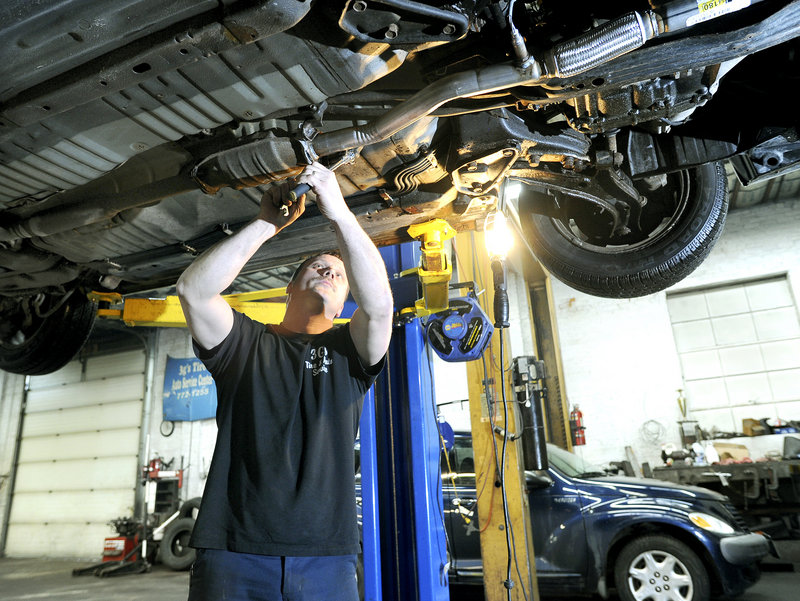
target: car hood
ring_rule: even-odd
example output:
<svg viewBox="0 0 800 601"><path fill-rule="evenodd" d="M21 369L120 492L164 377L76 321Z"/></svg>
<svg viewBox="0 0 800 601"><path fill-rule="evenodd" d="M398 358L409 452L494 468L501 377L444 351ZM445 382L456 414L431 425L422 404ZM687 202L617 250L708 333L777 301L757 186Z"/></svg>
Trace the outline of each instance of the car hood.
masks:
<svg viewBox="0 0 800 601"><path fill-rule="evenodd" d="M604 496L616 495L622 497L641 497L644 492L650 497L676 499L687 501L694 499L717 501L726 501L727 497L717 492L696 486L682 485L656 479L619 476L607 477L577 478L575 480L581 483L584 490L586 486L597 487Z"/></svg>

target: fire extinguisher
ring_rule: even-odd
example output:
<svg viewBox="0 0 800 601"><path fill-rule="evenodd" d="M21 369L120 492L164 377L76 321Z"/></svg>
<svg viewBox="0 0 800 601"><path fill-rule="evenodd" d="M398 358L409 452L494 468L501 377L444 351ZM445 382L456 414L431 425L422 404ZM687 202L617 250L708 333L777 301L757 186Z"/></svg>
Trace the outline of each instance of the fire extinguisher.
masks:
<svg viewBox="0 0 800 601"><path fill-rule="evenodd" d="M583 415L578 405L574 405L570 415L570 428L572 435L572 442L574 446L586 445L585 427L583 423Z"/></svg>

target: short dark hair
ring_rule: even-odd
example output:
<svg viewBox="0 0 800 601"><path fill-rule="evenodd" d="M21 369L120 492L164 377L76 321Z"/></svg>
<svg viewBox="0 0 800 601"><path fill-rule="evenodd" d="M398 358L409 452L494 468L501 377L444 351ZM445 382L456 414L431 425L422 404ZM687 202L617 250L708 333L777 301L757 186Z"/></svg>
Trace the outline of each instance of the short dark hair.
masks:
<svg viewBox="0 0 800 601"><path fill-rule="evenodd" d="M318 253L304 260L295 270L290 278L289 283L292 283L308 265L316 260L320 257L324 255L332 256L342 260L342 256L338 251L334 250L335 251L327 251Z"/></svg>

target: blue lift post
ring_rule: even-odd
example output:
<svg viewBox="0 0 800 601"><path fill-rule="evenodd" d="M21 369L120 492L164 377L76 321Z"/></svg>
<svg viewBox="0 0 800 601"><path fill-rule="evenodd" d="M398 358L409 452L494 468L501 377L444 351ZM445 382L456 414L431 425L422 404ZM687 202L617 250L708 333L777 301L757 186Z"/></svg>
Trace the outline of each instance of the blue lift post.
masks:
<svg viewBox="0 0 800 601"><path fill-rule="evenodd" d="M419 318L395 328L390 346L386 368L376 384L375 421L375 444L364 439L373 431L368 423L371 411L366 405L361 427L362 501L364 542L365 596L368 601L448 601L447 552L443 518L441 479L439 469L440 440L432 380L432 371ZM417 244L408 243L380 249L390 276L418 266L420 256ZM380 535L377 540L370 532L367 515L375 516L373 523ZM368 551L368 545L374 545L380 556ZM370 471L376 482L366 483Z"/></svg>
<svg viewBox="0 0 800 601"><path fill-rule="evenodd" d="M360 424L360 460L362 503L362 545L364 589L365 594L364 601L380 601L382 584L381 571L380 533L379 508L377 502L377 467L375 405L375 387L372 386L365 397Z"/></svg>

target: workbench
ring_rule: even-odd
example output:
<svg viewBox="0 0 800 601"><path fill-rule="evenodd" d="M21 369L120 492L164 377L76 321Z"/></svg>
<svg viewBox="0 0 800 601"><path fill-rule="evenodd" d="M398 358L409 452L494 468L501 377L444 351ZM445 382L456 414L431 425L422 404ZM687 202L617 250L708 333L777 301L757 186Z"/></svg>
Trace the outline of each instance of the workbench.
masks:
<svg viewBox="0 0 800 601"><path fill-rule="evenodd" d="M774 530L775 537L800 538L800 459L744 463L701 465L674 465L670 467L657 467L652 470L654 478L686 485L693 485L714 490L728 496L749 526L753 529Z"/></svg>

